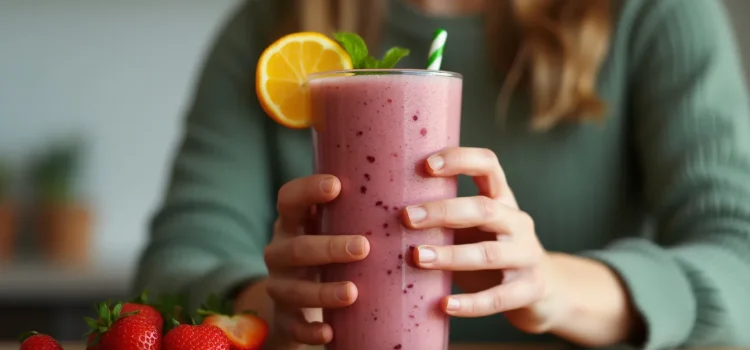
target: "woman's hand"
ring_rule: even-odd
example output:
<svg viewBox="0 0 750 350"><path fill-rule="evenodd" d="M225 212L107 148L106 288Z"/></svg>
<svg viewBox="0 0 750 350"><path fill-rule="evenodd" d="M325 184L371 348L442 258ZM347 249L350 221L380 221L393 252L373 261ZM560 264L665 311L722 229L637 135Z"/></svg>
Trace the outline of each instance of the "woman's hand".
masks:
<svg viewBox="0 0 750 350"><path fill-rule="evenodd" d="M314 175L290 181L281 188L278 195L278 218L275 223L272 241L265 250L265 261L269 270L269 277L267 281L267 293L274 301L273 332L270 341L274 349L297 349L302 344L323 344L329 342L333 335L331 327L322 322L322 308L339 308L349 306L356 300L358 293L356 286L352 282L318 283L318 266L334 263L344 263L362 260L369 254L370 246L365 237L356 235L340 236L304 235L313 215L314 205L331 201L338 196L341 186L338 178L328 175Z"/></svg>
<svg viewBox="0 0 750 350"><path fill-rule="evenodd" d="M519 209L495 154L491 150L475 148L451 148L429 157L426 164L427 172L433 176L448 177L461 174L472 176L479 190L479 196L443 200L406 207L404 220L409 227L417 229L444 227L457 229L455 238L456 244L451 246L419 246L414 251L414 261L422 268L456 271L454 281L466 294L448 296L443 300L442 307L449 315L461 317L479 317L503 312L513 325L525 331L536 333L548 331L556 310L553 300L554 273L546 253L537 238L532 217Z"/></svg>

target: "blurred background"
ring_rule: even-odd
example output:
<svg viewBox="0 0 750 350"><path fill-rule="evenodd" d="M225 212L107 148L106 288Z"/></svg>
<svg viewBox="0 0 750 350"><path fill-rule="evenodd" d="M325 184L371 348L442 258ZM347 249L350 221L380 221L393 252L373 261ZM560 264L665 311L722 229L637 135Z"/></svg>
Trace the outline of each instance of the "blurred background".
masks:
<svg viewBox="0 0 750 350"><path fill-rule="evenodd" d="M80 317L90 314L96 300L129 298L129 285L138 255L145 242L148 219L158 205L165 186L171 159L181 131L181 119L189 103L195 78L206 49L224 19L241 0L0 0L0 341L16 339L19 333L33 329L51 334L61 340L80 339L86 328ZM750 0L702 0L724 1L733 17L746 66L750 68Z"/></svg>

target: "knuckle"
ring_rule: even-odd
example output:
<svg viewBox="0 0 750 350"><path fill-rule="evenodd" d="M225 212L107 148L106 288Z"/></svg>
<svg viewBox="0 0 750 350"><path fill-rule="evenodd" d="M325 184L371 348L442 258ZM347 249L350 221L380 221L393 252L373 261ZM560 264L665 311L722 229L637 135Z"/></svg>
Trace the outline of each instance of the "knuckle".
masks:
<svg viewBox="0 0 750 350"><path fill-rule="evenodd" d="M492 302L491 306L493 313L497 313L503 311L504 311L505 303L504 297L498 292L497 292L490 298L492 298Z"/></svg>
<svg viewBox="0 0 750 350"><path fill-rule="evenodd" d="M282 228L281 219L282 218L278 217L277 218L274 222L273 227L273 231L274 235L277 235L281 233L282 232Z"/></svg>
<svg viewBox="0 0 750 350"><path fill-rule="evenodd" d="M273 264L273 246L271 245L269 245L264 248L264 262L265 262L267 266L269 266Z"/></svg>
<svg viewBox="0 0 750 350"><path fill-rule="evenodd" d="M531 230L533 232L535 228L535 224L533 218L527 212L521 211L519 217L520 226L527 230Z"/></svg>
<svg viewBox="0 0 750 350"><path fill-rule="evenodd" d="M495 214L497 211L497 203L493 200L486 196L480 196L478 197L480 212L481 210L481 217L486 220L494 219Z"/></svg>
<svg viewBox="0 0 750 350"><path fill-rule="evenodd" d="M498 264L500 258L498 252L496 248L496 244L492 244L495 242L484 242L479 245L482 255L485 264L489 266L494 266Z"/></svg>
<svg viewBox="0 0 750 350"><path fill-rule="evenodd" d="M448 207L446 201L439 201L434 203L428 208L429 216L433 216L435 219L442 220L446 220L448 217Z"/></svg>
<svg viewBox="0 0 750 350"><path fill-rule="evenodd" d="M497 156L495 152L489 149L485 148L482 148L478 150L480 155L489 165L499 164L499 161Z"/></svg>
<svg viewBox="0 0 750 350"><path fill-rule="evenodd" d="M343 242L344 238L342 237L332 237L328 239L326 247L326 258L332 261L335 260L336 257L342 255L338 252L341 250L337 248L343 246L347 243Z"/></svg>
<svg viewBox="0 0 750 350"><path fill-rule="evenodd" d="M308 253L308 246L305 242L305 236L299 236L294 238L290 239L289 244L289 250L288 252L289 256L289 260L296 263L301 262Z"/></svg>

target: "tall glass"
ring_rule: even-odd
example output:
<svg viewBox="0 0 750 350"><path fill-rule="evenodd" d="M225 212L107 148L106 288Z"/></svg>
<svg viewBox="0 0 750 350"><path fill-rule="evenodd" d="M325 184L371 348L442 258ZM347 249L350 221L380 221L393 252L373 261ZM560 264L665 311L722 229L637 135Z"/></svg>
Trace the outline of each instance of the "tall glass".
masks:
<svg viewBox="0 0 750 350"><path fill-rule="evenodd" d="M412 256L414 247L421 244L446 245L453 243L453 231L446 229L412 230L403 226L401 218L404 206L457 196L457 179L428 177L424 169L425 158L443 149L459 145L462 78L459 74L440 71L394 70L356 70L318 73L309 76L309 89L314 120L315 172L336 175L342 183L341 195L331 203L321 206L318 211L319 233L329 235L364 234L370 242L371 250L366 260L356 263L324 266L322 277L324 282L353 281L360 292L355 303L348 308L324 311L324 319L334 329L334 338L327 350L381 350L385 349L442 350L447 348L449 320L438 306L439 300L450 293L451 277L450 272L422 270L414 267Z"/></svg>

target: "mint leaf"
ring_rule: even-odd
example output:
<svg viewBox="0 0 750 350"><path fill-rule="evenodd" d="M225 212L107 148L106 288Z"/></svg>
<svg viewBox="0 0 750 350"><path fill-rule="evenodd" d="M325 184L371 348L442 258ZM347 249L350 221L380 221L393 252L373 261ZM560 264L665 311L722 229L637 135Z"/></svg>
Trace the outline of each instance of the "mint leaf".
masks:
<svg viewBox="0 0 750 350"><path fill-rule="evenodd" d="M357 34L345 32L334 33L335 40L339 42L342 47L346 50L349 55L355 69L360 68L364 61L368 56L368 49L366 44L362 38Z"/></svg>
<svg viewBox="0 0 750 350"><path fill-rule="evenodd" d="M379 68L380 62L378 62L378 60L371 56L366 56L361 63L362 69L375 69ZM356 66L355 69L357 68Z"/></svg>
<svg viewBox="0 0 750 350"><path fill-rule="evenodd" d="M363 39L358 35L354 33L344 32L339 32L334 34L335 39L344 49L349 55L354 69L387 69L395 67L400 60L410 54L410 50L398 47L394 47L388 50L380 61L369 55L367 46Z"/></svg>
<svg viewBox="0 0 750 350"><path fill-rule="evenodd" d="M379 68L383 68L385 69L389 68L393 68L400 60L410 54L410 50L403 48L397 47L393 47L384 54L383 58L380 62Z"/></svg>

